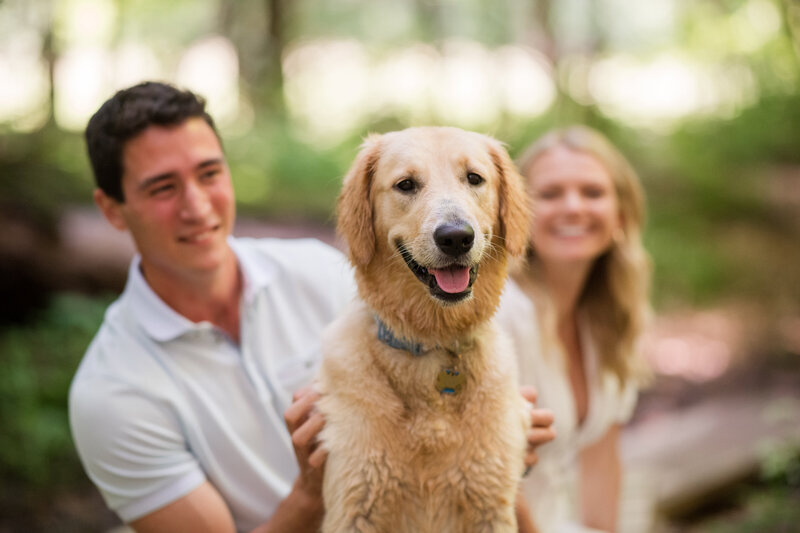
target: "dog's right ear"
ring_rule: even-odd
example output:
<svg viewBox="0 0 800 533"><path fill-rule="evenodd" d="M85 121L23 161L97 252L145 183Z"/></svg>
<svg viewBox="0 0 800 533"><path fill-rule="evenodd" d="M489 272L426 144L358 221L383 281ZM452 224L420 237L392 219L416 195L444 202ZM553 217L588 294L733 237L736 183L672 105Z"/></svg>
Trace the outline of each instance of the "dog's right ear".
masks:
<svg viewBox="0 0 800 533"><path fill-rule="evenodd" d="M339 233L348 244L351 261L357 266L366 266L370 262L375 250L375 238L371 192L371 186L379 157L381 136L377 134L371 134L366 138L356 159L344 179L342 190L338 198L337 211L338 216L337 229Z"/></svg>

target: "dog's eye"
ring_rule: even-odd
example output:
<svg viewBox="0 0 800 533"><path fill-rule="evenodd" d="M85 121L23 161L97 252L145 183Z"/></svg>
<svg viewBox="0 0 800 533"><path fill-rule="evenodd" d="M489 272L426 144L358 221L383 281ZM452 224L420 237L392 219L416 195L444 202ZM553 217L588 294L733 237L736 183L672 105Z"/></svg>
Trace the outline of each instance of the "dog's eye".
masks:
<svg viewBox="0 0 800 533"><path fill-rule="evenodd" d="M415 181L411 179L407 178L399 182L395 186L395 188L403 192L412 192L417 189L417 185Z"/></svg>
<svg viewBox="0 0 800 533"><path fill-rule="evenodd" d="M467 179L470 184L474 186L476 186L482 184L485 180L479 174L473 173L472 172L467 174Z"/></svg>

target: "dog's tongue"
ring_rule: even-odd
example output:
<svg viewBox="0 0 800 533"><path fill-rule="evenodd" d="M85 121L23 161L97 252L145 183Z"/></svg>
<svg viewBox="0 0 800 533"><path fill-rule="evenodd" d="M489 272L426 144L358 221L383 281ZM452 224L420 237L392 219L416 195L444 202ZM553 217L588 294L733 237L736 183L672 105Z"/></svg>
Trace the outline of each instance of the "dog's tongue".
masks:
<svg viewBox="0 0 800 533"><path fill-rule="evenodd" d="M445 292L450 293L460 293L466 290L469 283L469 267L452 267L444 269L428 269L435 277L439 287Z"/></svg>

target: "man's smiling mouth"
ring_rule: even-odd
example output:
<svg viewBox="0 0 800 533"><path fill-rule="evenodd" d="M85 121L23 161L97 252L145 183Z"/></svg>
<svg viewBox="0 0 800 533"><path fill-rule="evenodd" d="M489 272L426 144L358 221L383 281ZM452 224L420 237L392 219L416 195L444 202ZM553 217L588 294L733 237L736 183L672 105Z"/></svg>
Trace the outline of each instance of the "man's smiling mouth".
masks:
<svg viewBox="0 0 800 533"><path fill-rule="evenodd" d="M440 300L450 303L454 303L464 300L472 294L472 286L477 276L478 270L478 265L469 266L460 264L456 262L441 268L432 268L425 267L416 262L402 241L397 241L396 245L407 266L422 283L426 285L431 295Z"/></svg>
<svg viewBox="0 0 800 533"><path fill-rule="evenodd" d="M219 224L210 227L202 231L194 233L181 236L178 238L179 242L188 244L192 244L202 242L211 237L220 227Z"/></svg>

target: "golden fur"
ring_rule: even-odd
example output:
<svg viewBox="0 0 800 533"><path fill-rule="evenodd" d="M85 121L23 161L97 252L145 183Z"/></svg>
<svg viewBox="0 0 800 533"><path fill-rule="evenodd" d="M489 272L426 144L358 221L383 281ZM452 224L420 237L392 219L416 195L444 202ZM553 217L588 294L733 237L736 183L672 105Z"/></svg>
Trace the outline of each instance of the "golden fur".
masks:
<svg viewBox="0 0 800 533"><path fill-rule="evenodd" d="M327 421L320 438L329 451L324 481L325 518L323 532L428 532L515 532L514 498L521 473L529 419L527 406L518 392L515 361L510 344L496 332L492 320L505 281L507 254L522 255L527 242L527 205L521 180L502 145L489 137L452 128L415 128L368 138L345 180L339 203L339 232L347 240L361 299L329 327L322 342L325 350L319 381L323 396L318 405ZM439 224L457 219L469 222L476 237L468 259L479 267L470 295L457 302L441 302L414 274L397 249L401 241L419 264L436 267L441 255L431 235ZM377 339L376 315L398 336L420 342L427 348L420 356L391 347ZM450 395L439 392L434 385L442 370L455 365L467 378L462 392ZM396 185L410 177L420 186L415 194L403 194ZM486 180L479 186L467 181L471 172Z"/></svg>

